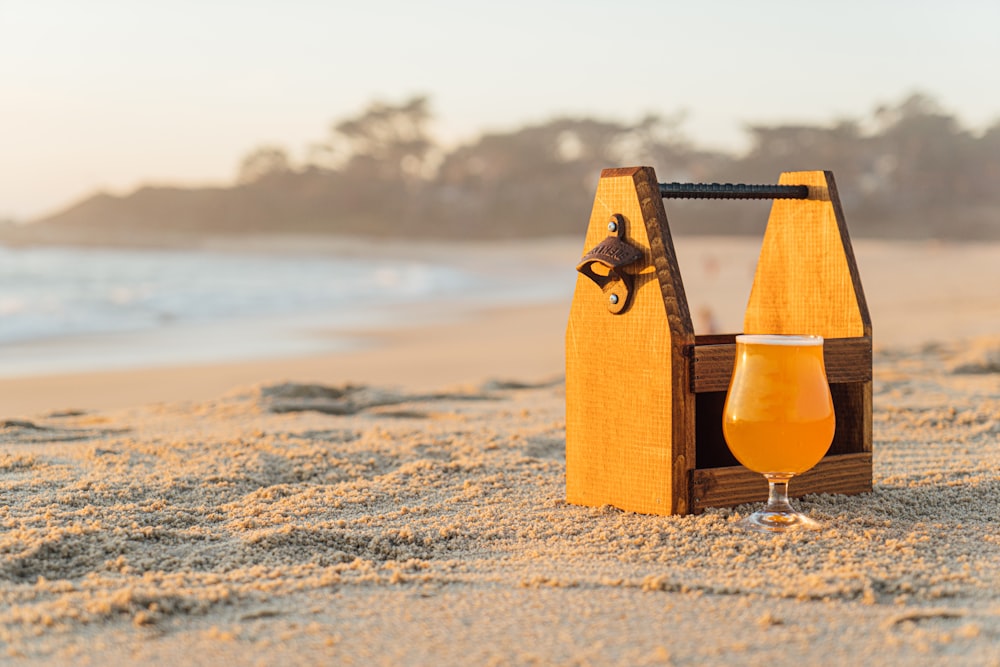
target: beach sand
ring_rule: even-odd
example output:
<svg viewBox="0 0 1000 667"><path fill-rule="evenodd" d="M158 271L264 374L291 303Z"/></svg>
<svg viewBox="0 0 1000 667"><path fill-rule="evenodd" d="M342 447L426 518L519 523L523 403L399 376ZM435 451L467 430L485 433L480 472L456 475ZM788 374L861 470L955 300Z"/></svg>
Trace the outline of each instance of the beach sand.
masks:
<svg viewBox="0 0 1000 667"><path fill-rule="evenodd" d="M819 532L776 537L741 533L733 523L752 508L716 509L699 516L659 517L568 505L564 502L565 446L562 349L568 302L443 313L404 330L356 332L369 345L349 353L309 358L0 380L1 595L0 653L18 664L265 664L464 665L937 664L1000 665L1000 301L996 294L1000 247L855 242L876 334L873 494L807 497L798 504L826 526ZM755 261L755 245L742 240L677 241L690 302L704 329L736 330ZM580 249L568 243L564 252L571 267Z"/></svg>

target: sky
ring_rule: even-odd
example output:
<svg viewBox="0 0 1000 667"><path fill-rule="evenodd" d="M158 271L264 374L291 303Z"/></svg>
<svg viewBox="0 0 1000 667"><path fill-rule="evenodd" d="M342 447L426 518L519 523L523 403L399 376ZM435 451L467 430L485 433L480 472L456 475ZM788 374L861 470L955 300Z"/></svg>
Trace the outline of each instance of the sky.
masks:
<svg viewBox="0 0 1000 667"><path fill-rule="evenodd" d="M429 95L436 137L448 146L471 140L483 132L504 131L566 115L632 122L649 113L686 115L682 130L700 146L736 151L745 148L747 124L791 122L823 123L869 116L878 105L897 103L916 90L930 95L974 132L1000 119L1000 2L985 0L950 2L840 0L836 2L613 0L471 2L443 0L308 1L304 0L73 0L0 0L0 220L28 221L59 210L96 191L126 194L141 184L176 185L229 184L242 157L263 144L285 147L294 160L304 159L308 145L324 138L333 122L358 114L372 101L401 102L417 94Z"/></svg>

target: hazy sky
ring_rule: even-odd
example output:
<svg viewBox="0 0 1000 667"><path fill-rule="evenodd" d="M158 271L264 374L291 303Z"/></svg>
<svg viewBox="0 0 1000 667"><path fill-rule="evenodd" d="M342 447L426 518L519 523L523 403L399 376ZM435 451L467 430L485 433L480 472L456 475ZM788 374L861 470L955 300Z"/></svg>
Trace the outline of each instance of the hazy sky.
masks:
<svg viewBox="0 0 1000 667"><path fill-rule="evenodd" d="M942 2L841 0L833 2L613 0L529 1L362 0L357 2L290 0L72 0L0 0L0 218L29 219L58 209L99 188L123 194L141 183L228 183L245 153L264 143L283 145L299 160L309 143L323 138L331 122L357 113L375 98L396 102L421 92L430 96L439 138L454 143L488 130L504 130L566 114L632 121L649 112L687 111L686 133L704 146L740 147L745 123L786 121L825 122L844 116L865 117L880 103L896 103L915 89L931 94L971 129L982 129L1000 116L1000 1L986 0Z"/></svg>

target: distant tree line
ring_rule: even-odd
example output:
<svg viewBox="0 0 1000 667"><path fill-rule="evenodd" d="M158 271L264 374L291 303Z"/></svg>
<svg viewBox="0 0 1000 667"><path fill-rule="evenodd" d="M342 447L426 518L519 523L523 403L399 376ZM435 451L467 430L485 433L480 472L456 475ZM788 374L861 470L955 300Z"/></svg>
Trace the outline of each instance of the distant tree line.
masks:
<svg viewBox="0 0 1000 667"><path fill-rule="evenodd" d="M296 162L283 147L263 146L243 158L232 188L143 188L124 198L100 195L47 220L56 226L80 222L120 234L137 227L187 233L289 232L382 236L475 238L578 234L585 230L600 169L613 166L652 165L660 181L773 183L781 171L825 169L833 171L853 236L980 239L1000 237L1000 118L982 132L971 132L927 94L913 94L900 102L879 107L869 117L841 120L825 125L749 125L751 148L741 155L698 148L682 131L683 115L649 115L633 123L589 118L561 118L503 133L490 133L450 150L431 136L429 99L419 96L394 104L376 101L355 116L332 123L328 136L309 147L304 158ZM761 233L766 220L768 203L669 200L667 214L674 233L725 234Z"/></svg>

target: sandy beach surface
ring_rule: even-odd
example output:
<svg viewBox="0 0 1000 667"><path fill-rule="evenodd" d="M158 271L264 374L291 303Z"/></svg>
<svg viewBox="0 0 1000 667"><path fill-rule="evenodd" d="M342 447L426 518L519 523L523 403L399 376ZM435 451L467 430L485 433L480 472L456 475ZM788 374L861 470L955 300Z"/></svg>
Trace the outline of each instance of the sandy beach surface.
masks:
<svg viewBox="0 0 1000 667"><path fill-rule="evenodd" d="M364 345L345 353L295 359L0 379L0 596L0 660L14 664L705 665L773 664L1000 665L1000 292L1000 245L854 243L875 328L874 491L864 496L807 496L799 505L826 525L820 532L777 536L741 533L733 524L751 508L714 509L699 516L659 517L565 504L563 337L570 295L551 303L488 309L437 304L410 327L353 332ZM738 331L759 242L736 239L676 240L698 331ZM546 248L546 260L574 265L581 248L569 241Z"/></svg>

